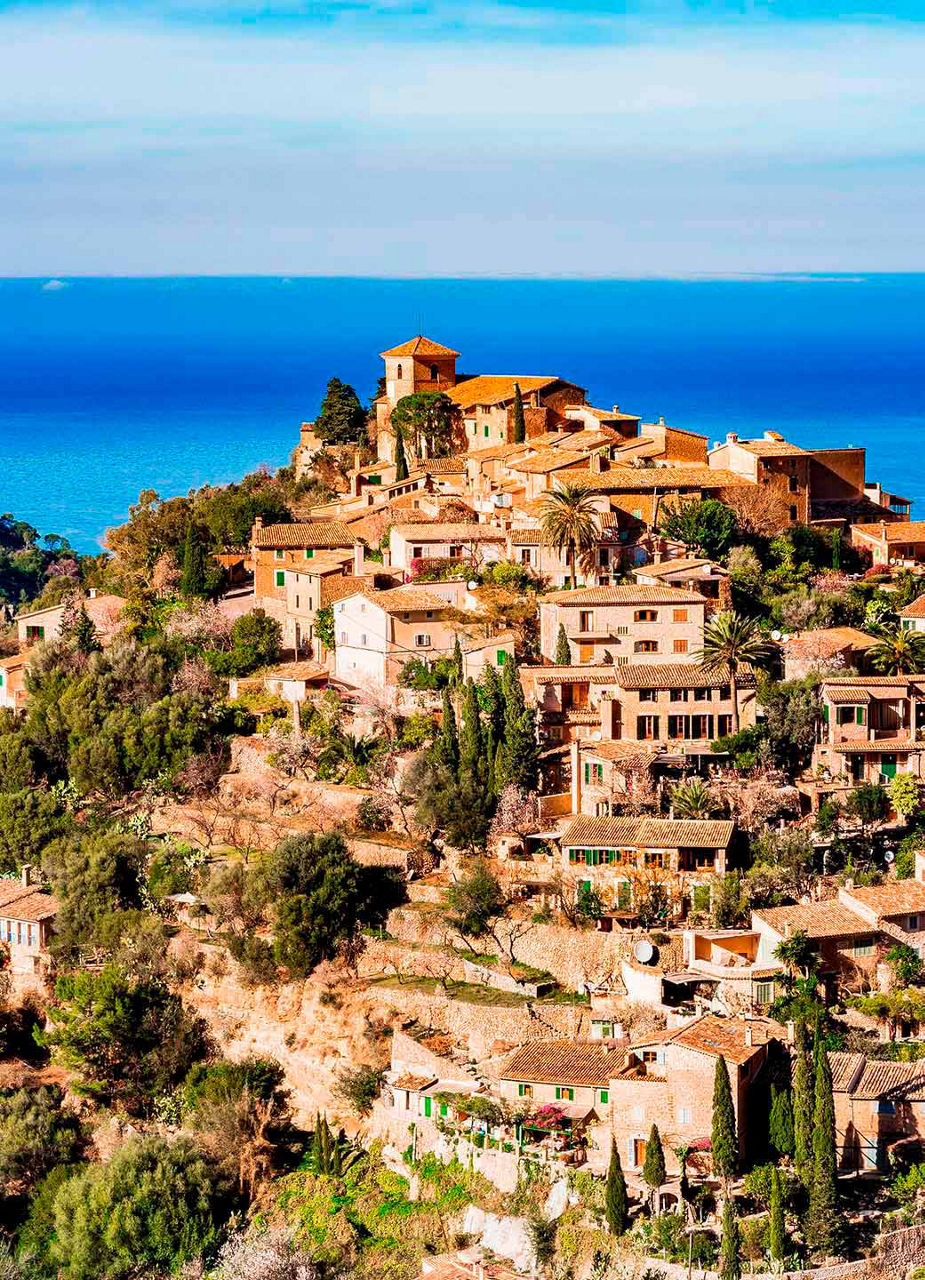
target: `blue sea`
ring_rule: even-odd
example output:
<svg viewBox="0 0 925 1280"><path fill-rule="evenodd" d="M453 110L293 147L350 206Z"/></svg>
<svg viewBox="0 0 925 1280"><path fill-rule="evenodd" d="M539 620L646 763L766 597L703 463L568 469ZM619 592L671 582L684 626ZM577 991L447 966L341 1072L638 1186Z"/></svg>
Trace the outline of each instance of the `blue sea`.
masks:
<svg viewBox="0 0 925 1280"><path fill-rule="evenodd" d="M106 527L122 521L141 489L154 488L164 498L208 482L228 482L261 463L286 464L303 420L315 415L328 377L336 375L370 398L382 368L377 353L421 331L463 353L457 367L467 373L557 374L587 387L592 403L620 408L720 439L730 430L746 436L772 429L808 446L867 445L868 475L919 504L912 514L925 514L925 275L665 280L428 280L243 278L0 280L0 509L27 519L42 531L66 535L80 550L97 550Z"/></svg>

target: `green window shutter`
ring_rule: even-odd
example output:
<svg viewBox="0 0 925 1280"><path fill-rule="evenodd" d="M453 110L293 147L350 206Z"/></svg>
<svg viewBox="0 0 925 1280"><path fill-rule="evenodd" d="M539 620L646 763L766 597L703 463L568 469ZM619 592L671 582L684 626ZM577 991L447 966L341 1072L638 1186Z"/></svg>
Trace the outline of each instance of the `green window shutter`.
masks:
<svg viewBox="0 0 925 1280"><path fill-rule="evenodd" d="M447 1104L440 1104L439 1112L441 1117L444 1118L448 1115L448 1108Z"/></svg>
<svg viewBox="0 0 925 1280"><path fill-rule="evenodd" d="M829 704L823 704L823 718L825 723L828 724L830 717Z"/></svg>
<svg viewBox="0 0 925 1280"><path fill-rule="evenodd" d="M519 1098L524 1096L525 1087L523 1083L518 1083L518 1094Z"/></svg>
<svg viewBox="0 0 925 1280"><path fill-rule="evenodd" d="M305 558L309 559L313 558L314 554L314 549L310 548L305 548Z"/></svg>
<svg viewBox="0 0 925 1280"><path fill-rule="evenodd" d="M560 1087L556 1085L555 1092L555 1096L556 1100L560 1100L562 1095L562 1091Z"/></svg>
<svg viewBox="0 0 925 1280"><path fill-rule="evenodd" d="M281 587L285 586L285 571L276 571L275 576L275 584L277 587Z"/></svg>
<svg viewBox="0 0 925 1280"><path fill-rule="evenodd" d="M498 651L496 655L496 659L498 667L503 667L507 656L505 651Z"/></svg>
<svg viewBox="0 0 925 1280"><path fill-rule="evenodd" d="M425 1118L431 1118L432 1112L432 1098L429 1096L425 1096L424 1101L424 1114Z"/></svg>
<svg viewBox="0 0 925 1280"><path fill-rule="evenodd" d="M601 1104L609 1104L609 1091L603 1088L600 1092L600 1100Z"/></svg>
<svg viewBox="0 0 925 1280"><path fill-rule="evenodd" d="M489 437L489 426L486 424L484 427L484 437L487 438Z"/></svg>
<svg viewBox="0 0 925 1280"><path fill-rule="evenodd" d="M4 675L3 671L0 671L0 688L2 688L4 680Z"/></svg>
<svg viewBox="0 0 925 1280"><path fill-rule="evenodd" d="M863 725L864 721L864 710L863 706L857 706L855 716L856 724Z"/></svg>
<svg viewBox="0 0 925 1280"><path fill-rule="evenodd" d="M584 762L584 781L587 786L590 782L590 769L591 767L589 762Z"/></svg>

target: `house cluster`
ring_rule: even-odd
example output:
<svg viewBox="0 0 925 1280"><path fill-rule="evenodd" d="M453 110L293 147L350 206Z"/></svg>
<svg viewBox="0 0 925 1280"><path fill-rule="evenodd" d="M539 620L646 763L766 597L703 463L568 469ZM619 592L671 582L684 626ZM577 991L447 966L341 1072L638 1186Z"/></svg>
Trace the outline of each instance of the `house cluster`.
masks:
<svg viewBox="0 0 925 1280"><path fill-rule="evenodd" d="M781 523L808 522L844 530L860 545L865 537L892 540L882 556L870 543L873 559L915 558L921 549L908 502L867 481L865 449L804 450L769 430L761 439L740 439L735 433L712 445L708 437L588 402L586 389L558 375L457 374L458 352L420 335L382 353L384 376L372 417L376 461L362 466L359 455L342 492L298 524L254 527L252 542L256 602L278 616L294 656L327 659L338 679L359 684L371 679L388 689L409 657L432 659L452 652L457 628L479 619L473 598L450 598L415 579L450 561L475 575L497 560L520 565L555 590L543 599L543 658L551 661L560 625L564 625L574 664L685 661L696 648L704 615L728 601L728 577L721 567L691 556L657 532L665 511L687 498L717 498L774 509ZM545 498L577 480L591 491L596 540L579 558L546 542L540 521ZM399 441L391 419L401 399L428 393L443 394L456 412L450 456L436 456L428 439ZM307 422L294 455L297 475L310 475L320 442ZM328 655L331 627L318 627L317 614L333 608L335 653ZM636 586L629 590L614 581L634 570ZM389 597L384 593L406 586L418 593Z"/></svg>

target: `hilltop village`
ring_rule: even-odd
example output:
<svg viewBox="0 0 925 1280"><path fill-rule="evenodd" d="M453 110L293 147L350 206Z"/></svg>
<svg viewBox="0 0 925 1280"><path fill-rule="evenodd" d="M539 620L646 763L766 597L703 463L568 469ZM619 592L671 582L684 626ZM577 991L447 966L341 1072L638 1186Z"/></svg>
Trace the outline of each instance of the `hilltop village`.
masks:
<svg viewBox="0 0 925 1280"><path fill-rule="evenodd" d="M420 335L387 350L371 404L334 377L285 468L170 500L146 490L100 556L86 557L10 516L0 517L0 900L0 1274L12 1280L182 1276L258 1280L388 1277L397 1280L590 1280L809 1272L824 1277L922 1276L925 1250L925 523L867 473L864 447L800 448L776 432L717 440L589 400L565 375L459 374L460 353Z"/></svg>

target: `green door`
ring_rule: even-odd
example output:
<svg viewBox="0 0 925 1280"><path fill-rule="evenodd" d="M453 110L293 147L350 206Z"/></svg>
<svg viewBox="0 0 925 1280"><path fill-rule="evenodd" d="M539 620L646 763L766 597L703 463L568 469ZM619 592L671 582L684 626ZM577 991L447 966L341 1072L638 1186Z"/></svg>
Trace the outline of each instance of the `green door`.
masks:
<svg viewBox="0 0 925 1280"><path fill-rule="evenodd" d="M424 1114L425 1118L430 1118L432 1114L432 1097L425 1095L424 1100Z"/></svg>
<svg viewBox="0 0 925 1280"><path fill-rule="evenodd" d="M881 759L881 773L888 778L895 778L897 770L897 762L895 754L884 754Z"/></svg>

